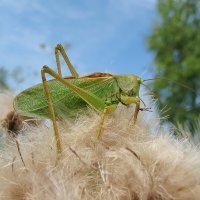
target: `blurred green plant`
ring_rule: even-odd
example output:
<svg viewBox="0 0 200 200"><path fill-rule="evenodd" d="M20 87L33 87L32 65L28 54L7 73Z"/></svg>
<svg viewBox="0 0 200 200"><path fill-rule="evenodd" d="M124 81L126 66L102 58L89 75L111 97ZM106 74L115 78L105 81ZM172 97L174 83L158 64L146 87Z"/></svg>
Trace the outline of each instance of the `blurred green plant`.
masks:
<svg viewBox="0 0 200 200"><path fill-rule="evenodd" d="M25 76L23 72L23 68L19 66L14 68L13 71L8 71L5 67L1 66L0 69L0 89L3 90L9 90L16 89L15 87L22 83L23 83L24 79L25 81ZM11 84L12 81L15 84ZM15 85L13 86L10 85Z"/></svg>
<svg viewBox="0 0 200 200"><path fill-rule="evenodd" d="M4 89L5 90L9 89L8 78L9 74L5 67L1 66L0 69L0 89Z"/></svg>
<svg viewBox="0 0 200 200"><path fill-rule="evenodd" d="M182 83L194 90L191 90L184 88L174 82L160 81L154 81L152 84L154 89L159 96L159 106L162 110L166 106L166 111L161 113L161 117L163 115L168 116L168 119L175 124L178 123L184 123L188 124L191 130L194 128L192 124L195 119L200 115L200 45L200 0L158 0L157 5L158 17L158 21L154 24L152 32L148 39L148 47L154 54L155 69L154 67L155 77L166 77L180 83Z"/></svg>

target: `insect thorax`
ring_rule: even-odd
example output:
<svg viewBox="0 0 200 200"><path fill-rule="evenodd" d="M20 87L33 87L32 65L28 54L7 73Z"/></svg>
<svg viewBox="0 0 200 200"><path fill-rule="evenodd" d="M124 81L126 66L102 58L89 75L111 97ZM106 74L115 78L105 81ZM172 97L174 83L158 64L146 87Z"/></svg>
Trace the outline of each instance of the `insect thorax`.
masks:
<svg viewBox="0 0 200 200"><path fill-rule="evenodd" d="M122 92L123 93L129 96L137 96L139 92L140 85L142 81L138 76L134 75L114 75L114 77L117 81L118 85L120 88Z"/></svg>

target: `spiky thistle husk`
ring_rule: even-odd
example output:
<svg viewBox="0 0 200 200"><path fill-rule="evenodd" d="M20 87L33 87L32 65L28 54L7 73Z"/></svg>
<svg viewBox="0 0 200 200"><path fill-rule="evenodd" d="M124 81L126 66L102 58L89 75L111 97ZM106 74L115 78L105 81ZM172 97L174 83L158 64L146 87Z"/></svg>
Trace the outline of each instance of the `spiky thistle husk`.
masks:
<svg viewBox="0 0 200 200"><path fill-rule="evenodd" d="M87 199L124 200L128 199L137 200L195 200L199 199L200 193L200 156L199 149L186 139L177 140L167 129L163 130L162 126L159 125L159 119L145 112L140 112L136 125L130 125L129 120L134 111L134 107L127 108L120 105L116 112L107 116L104 125L102 138L98 141L96 135L100 118L98 114L91 110L87 116L79 116L74 120L66 120L59 123L60 134L63 149L61 158L57 160L53 130L50 122L47 121L36 126L32 126L25 124L24 128L18 136L17 139L20 145L20 149L25 166L24 166L17 150L15 139L6 135L6 129L0 129L2 133L0 151L0 199L5 200L20 200L24 199L31 200L60 200L67 199L74 200ZM3 104L5 97L0 96L2 110L6 105L10 110L10 105ZM7 115L0 115L1 119Z"/></svg>

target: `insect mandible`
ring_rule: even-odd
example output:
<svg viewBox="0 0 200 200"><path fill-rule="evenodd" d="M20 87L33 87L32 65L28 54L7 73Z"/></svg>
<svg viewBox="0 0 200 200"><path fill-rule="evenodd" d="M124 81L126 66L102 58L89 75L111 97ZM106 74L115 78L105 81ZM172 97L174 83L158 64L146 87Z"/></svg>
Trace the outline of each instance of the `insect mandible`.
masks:
<svg viewBox="0 0 200 200"><path fill-rule="evenodd" d="M58 127L56 122L59 117L66 118L72 118L89 106L90 106L98 112L101 113L101 117L97 134L98 139L101 137L103 124L106 114L114 111L119 103L126 105L135 104L135 109L132 118L133 123L135 123L140 109L140 103L139 92L140 86L143 81L141 78L135 75L121 75L106 73L94 73L82 76L79 76L69 59L64 49L60 43L55 48L55 54L58 73L47 66L43 66L41 70L42 83L31 87L23 91L14 98L14 108L16 112L24 116L33 117L49 118L52 120L53 124L57 153L59 154L62 152L61 141L59 134ZM60 59L58 55L62 55L72 75L73 76L63 77L61 71ZM48 74L54 78L53 80L46 80L46 74Z"/></svg>

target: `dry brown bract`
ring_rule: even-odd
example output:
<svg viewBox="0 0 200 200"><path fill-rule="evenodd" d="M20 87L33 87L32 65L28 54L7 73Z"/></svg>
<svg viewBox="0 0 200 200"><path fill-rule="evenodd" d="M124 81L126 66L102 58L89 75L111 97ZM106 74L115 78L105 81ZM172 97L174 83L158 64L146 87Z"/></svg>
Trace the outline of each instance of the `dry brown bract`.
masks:
<svg viewBox="0 0 200 200"><path fill-rule="evenodd" d="M5 200L64 200L68 199L73 200L94 200L189 200L199 200L200 194L200 163L199 150L186 140L178 141L160 127L158 120L144 112L139 114L139 118L135 126L127 125L134 108L126 108L122 106L113 114L106 118L103 137L100 141L96 140L96 131L99 120L99 116L91 110L90 116L79 116L76 120L60 122L59 126L61 134L63 147L63 155L56 164L56 153L52 127L42 124L36 127L29 127L25 133L18 136L22 154L26 167L24 167L16 149L15 143L10 141L2 141L0 155L0 199Z"/></svg>
<svg viewBox="0 0 200 200"><path fill-rule="evenodd" d="M13 109L13 96L12 94L7 92L8 93L0 93L0 107L1 111L0 118L0 123L2 127L3 128L4 128L6 132L8 132L11 136L15 136L22 132L22 128L23 129L25 124L33 125L38 125L41 121L42 120L37 120L30 117L23 116L16 113Z"/></svg>
<svg viewBox="0 0 200 200"><path fill-rule="evenodd" d="M15 134L17 134L21 129L22 131L23 123L22 125L23 119L19 114L18 114L13 111L10 111L7 115L5 119L3 120L2 121L2 125L6 130L7 128L8 132Z"/></svg>
<svg viewBox="0 0 200 200"><path fill-rule="evenodd" d="M18 135L23 128L24 122L30 125L38 125L36 124L40 121L36 120L32 119L34 118L23 116L18 114L14 111L10 111L7 115L5 119L2 120L2 127L6 129L8 132L9 133L13 135L14 136Z"/></svg>

